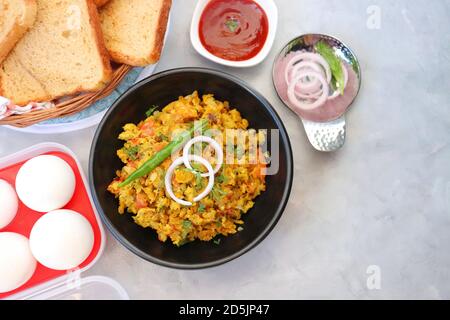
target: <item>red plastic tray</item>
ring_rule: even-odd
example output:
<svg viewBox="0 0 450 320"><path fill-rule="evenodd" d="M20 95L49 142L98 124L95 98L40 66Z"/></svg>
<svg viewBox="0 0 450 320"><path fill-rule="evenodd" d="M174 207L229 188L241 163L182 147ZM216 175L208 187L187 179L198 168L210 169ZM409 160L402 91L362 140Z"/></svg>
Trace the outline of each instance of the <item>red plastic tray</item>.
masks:
<svg viewBox="0 0 450 320"><path fill-rule="evenodd" d="M76 187L74 195L70 202L63 208L76 211L84 216L90 222L94 232L94 247L88 258L78 268L83 269L91 264L100 252L103 240L103 234L95 213L83 180L76 160L68 154L61 151L50 152L42 153L56 156L66 161L74 171L76 179ZM43 214L33 211L20 202L18 212L14 220L6 227L0 230L0 232L15 232L23 235L29 238L31 230L34 224ZM35 273L28 282L16 290L5 293L0 293L0 299L10 296L22 291L55 279L68 274L68 271L60 271L49 269L38 263ZM4 168L0 168L0 179L7 180L13 187L15 184L15 178L22 164L31 158L27 158L22 161Z"/></svg>

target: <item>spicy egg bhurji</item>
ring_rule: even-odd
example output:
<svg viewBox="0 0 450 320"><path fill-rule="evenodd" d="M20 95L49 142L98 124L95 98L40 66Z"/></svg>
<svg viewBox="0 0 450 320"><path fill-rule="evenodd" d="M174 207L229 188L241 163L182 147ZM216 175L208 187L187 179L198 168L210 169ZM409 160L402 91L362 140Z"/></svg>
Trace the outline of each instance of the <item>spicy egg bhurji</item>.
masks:
<svg viewBox="0 0 450 320"><path fill-rule="evenodd" d="M236 109L232 109L227 102L218 101L210 94L200 96L195 92L169 104L160 111L149 110L146 119L138 124L126 124L118 138L125 141L123 148L117 150L117 155L125 165L116 172L117 176L107 189L119 199L119 214L127 212L133 215L134 222L145 228L152 228L157 232L159 240L164 242L169 238L177 246L196 240L209 241L220 235L227 236L242 230L242 217L254 204L254 199L265 190L264 162L223 161L221 166L219 162L218 150L206 147L202 155L210 164L210 169L215 167L214 174L206 174L205 165L193 161L186 163L190 168L182 164L175 168L173 159L187 151L179 150L177 155L153 161L176 144L177 136L171 138L173 132L192 129L193 121L203 121L211 132L220 132L225 136L214 144L223 148L224 143L230 140L227 136L227 129L241 129L240 135L248 135L248 121L242 117ZM237 160L247 156L254 146L241 136L242 145L233 145L233 156ZM196 202L196 197L205 192L212 177L213 184L206 196ZM152 170L145 174L138 174L144 167L148 167L153 164ZM264 144L265 135L257 134L258 145ZM262 156L261 150L257 149L257 155ZM187 141L182 141L178 147L184 145ZM183 205L186 201L191 204Z"/></svg>

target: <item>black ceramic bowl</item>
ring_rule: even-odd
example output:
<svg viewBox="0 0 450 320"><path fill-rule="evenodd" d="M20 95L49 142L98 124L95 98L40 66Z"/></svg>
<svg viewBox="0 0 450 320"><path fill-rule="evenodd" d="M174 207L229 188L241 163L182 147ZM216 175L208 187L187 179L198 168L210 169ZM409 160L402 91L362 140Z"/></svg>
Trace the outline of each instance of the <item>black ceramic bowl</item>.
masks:
<svg viewBox="0 0 450 320"><path fill-rule="evenodd" d="M273 228L282 214L287 203L292 185L293 169L292 151L287 133L279 117L267 100L240 80L230 75L217 71L199 68L184 68L160 72L134 85L117 100L107 112L96 131L91 150L89 166L89 178L95 204L104 222L112 234L127 248L144 259L164 266L183 269L194 269L210 267L227 262L243 254L261 242ZM156 232L149 228L145 229L134 223L131 214L118 215L118 201L107 191L107 187L115 176L115 171L123 166L115 152L123 146L123 141L116 139L126 123L137 123L145 118L145 113L151 105L165 106L172 101L177 100L179 96L191 94L194 90L198 90L199 94L213 93L217 99L227 101L241 112L242 116L249 120L251 129L279 129L279 170L277 174L266 177L267 190L255 200L255 205L243 218L245 223L244 230L234 235L222 238L219 245L209 242L196 241L177 248L169 241L162 243L157 238Z"/></svg>

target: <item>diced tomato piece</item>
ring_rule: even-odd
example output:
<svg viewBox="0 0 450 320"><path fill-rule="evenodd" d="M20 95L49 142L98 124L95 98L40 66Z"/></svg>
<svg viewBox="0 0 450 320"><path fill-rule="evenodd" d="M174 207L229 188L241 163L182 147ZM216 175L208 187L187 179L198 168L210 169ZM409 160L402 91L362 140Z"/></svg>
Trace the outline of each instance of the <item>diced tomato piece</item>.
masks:
<svg viewBox="0 0 450 320"><path fill-rule="evenodd" d="M167 144L166 142L162 142L155 144L154 149L155 151L159 151L163 149Z"/></svg>
<svg viewBox="0 0 450 320"><path fill-rule="evenodd" d="M147 201L145 195L141 193L138 193L136 197L136 202L135 202L137 210L138 209L139 209L147 207Z"/></svg>
<svg viewBox="0 0 450 320"><path fill-rule="evenodd" d="M128 166L133 168L135 169L137 168L137 164L136 161L129 161L127 164Z"/></svg>
<svg viewBox="0 0 450 320"><path fill-rule="evenodd" d="M142 133L146 136L153 136L155 133L153 128L154 122L151 120L145 121L141 128Z"/></svg>

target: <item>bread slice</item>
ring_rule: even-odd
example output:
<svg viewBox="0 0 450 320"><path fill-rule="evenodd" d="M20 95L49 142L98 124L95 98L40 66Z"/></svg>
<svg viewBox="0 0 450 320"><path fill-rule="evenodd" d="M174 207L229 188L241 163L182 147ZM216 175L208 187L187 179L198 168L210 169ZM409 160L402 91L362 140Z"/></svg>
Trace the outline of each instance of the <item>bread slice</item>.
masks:
<svg viewBox="0 0 450 320"><path fill-rule="evenodd" d="M0 63L4 60L17 43L24 35L33 24L35 21L37 9L37 5L36 0L0 0Z"/></svg>
<svg viewBox="0 0 450 320"><path fill-rule="evenodd" d="M111 0L105 6L100 9L100 18L106 46L113 60L117 62L135 66L143 66L156 63L160 57L167 25L169 13L172 2L171 0Z"/></svg>
<svg viewBox="0 0 450 320"><path fill-rule="evenodd" d="M0 67L0 95L8 98L18 105L25 105L30 102L49 101L66 95L70 95L82 92L99 90L110 81L112 73L108 55L103 42L98 18L97 9L92 0L37 0L38 8L36 21L33 27L19 42Z"/></svg>
<svg viewBox="0 0 450 320"><path fill-rule="evenodd" d="M94 4L95 3L97 7L100 7L106 4L109 0L94 0Z"/></svg>

